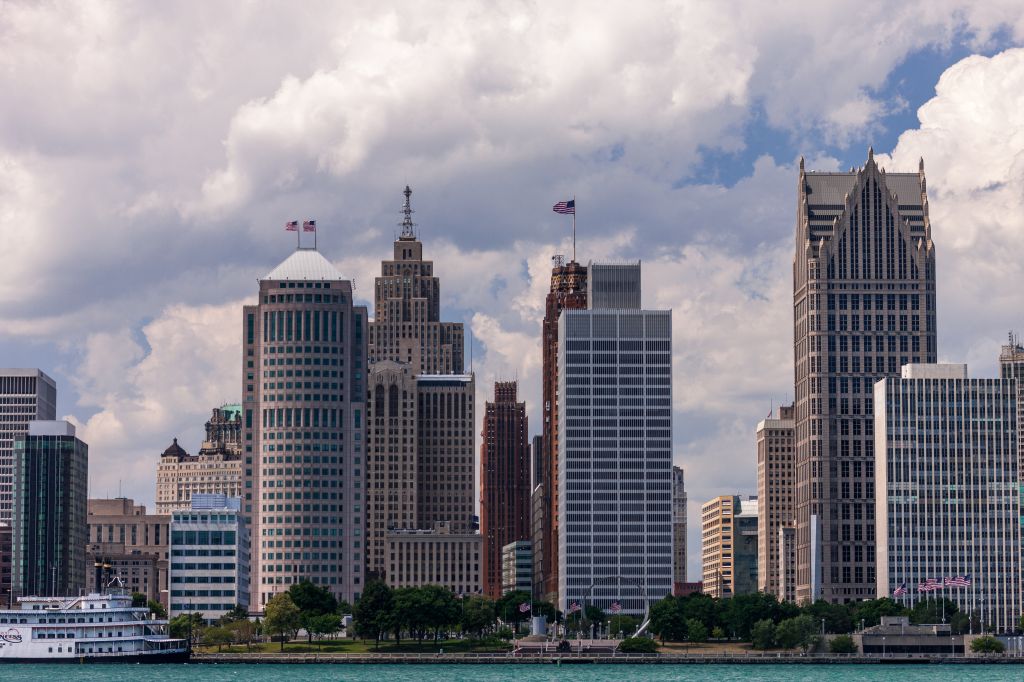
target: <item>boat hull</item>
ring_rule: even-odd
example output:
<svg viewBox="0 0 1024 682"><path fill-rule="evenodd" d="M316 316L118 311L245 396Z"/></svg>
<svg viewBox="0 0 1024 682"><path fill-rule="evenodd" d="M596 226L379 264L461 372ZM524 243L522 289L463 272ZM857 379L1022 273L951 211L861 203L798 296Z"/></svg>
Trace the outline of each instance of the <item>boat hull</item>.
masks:
<svg viewBox="0 0 1024 682"><path fill-rule="evenodd" d="M93 655L66 657L36 658L0 658L0 665L7 664L41 663L50 664L82 664L89 663L102 664L107 663L116 664L186 663L190 658L190 652L186 651L148 654L134 654L97 656Z"/></svg>

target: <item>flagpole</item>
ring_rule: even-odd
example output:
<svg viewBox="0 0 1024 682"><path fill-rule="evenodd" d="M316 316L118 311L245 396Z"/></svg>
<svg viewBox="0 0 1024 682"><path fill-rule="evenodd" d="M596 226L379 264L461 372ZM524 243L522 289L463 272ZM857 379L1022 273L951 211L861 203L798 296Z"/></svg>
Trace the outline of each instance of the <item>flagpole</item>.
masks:
<svg viewBox="0 0 1024 682"><path fill-rule="evenodd" d="M297 235L297 250L302 248L301 247L301 231L297 221L294 222L296 222L295 227Z"/></svg>
<svg viewBox="0 0 1024 682"><path fill-rule="evenodd" d="M573 261L576 262L576 214L575 195L573 195Z"/></svg>

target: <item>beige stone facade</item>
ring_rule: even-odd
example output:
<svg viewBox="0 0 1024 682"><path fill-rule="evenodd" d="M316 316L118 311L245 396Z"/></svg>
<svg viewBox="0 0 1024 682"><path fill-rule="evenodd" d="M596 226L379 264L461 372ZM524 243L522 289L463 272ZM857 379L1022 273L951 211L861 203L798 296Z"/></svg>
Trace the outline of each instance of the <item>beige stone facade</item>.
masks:
<svg viewBox="0 0 1024 682"><path fill-rule="evenodd" d="M389 561L388 570L388 582L394 587L403 587L436 584L446 587L458 594L477 594L481 592L481 566L482 536L474 533L451 533L446 524L439 524L432 530L399 530L387 533L386 538Z"/></svg>
<svg viewBox="0 0 1024 682"><path fill-rule="evenodd" d="M758 533L758 590L775 595L782 599L780 572L779 529L783 526L790 526L795 523L794 488L793 406L782 406L777 418L770 417L760 422L756 430L759 514Z"/></svg>
<svg viewBox="0 0 1024 682"><path fill-rule="evenodd" d="M105 584L112 577L120 577L131 590L144 593L149 598L166 603L168 585L169 531L170 515L148 514L145 505L135 505L133 500L126 498L90 499L88 503L88 534L86 580L88 589L95 589L97 577L95 571L97 560L101 565L100 582ZM110 565L108 569L103 569L104 564Z"/></svg>

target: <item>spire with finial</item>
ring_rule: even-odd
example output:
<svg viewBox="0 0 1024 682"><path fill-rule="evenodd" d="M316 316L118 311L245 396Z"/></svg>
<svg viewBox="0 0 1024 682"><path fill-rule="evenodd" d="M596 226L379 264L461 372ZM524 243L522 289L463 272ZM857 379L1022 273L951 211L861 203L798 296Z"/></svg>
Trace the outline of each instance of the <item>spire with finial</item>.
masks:
<svg viewBox="0 0 1024 682"><path fill-rule="evenodd" d="M404 217L400 224L402 228L401 238L415 238L414 228L416 224L412 220L413 209L411 207L410 197L413 191L407 184L403 192L405 197L402 210Z"/></svg>
<svg viewBox="0 0 1024 682"><path fill-rule="evenodd" d="M869 145L868 152L868 161L871 162L873 161L873 146Z"/></svg>
<svg viewBox="0 0 1024 682"><path fill-rule="evenodd" d="M799 169L802 173L805 169L805 160L803 155L801 155L799 159Z"/></svg>

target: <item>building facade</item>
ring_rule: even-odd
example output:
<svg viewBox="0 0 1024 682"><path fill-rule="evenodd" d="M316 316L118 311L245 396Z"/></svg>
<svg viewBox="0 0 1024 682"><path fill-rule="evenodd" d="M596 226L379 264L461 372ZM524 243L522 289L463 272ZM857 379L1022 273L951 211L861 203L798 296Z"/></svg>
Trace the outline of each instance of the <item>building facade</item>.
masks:
<svg viewBox="0 0 1024 682"><path fill-rule="evenodd" d="M533 566L532 545L530 541L519 540L508 544L502 547L501 554L501 595L514 591L519 591L531 593L533 584Z"/></svg>
<svg viewBox="0 0 1024 682"><path fill-rule="evenodd" d="M364 588L364 450L368 320L366 307L353 304L352 283L315 249L299 248L259 281L258 304L243 307L243 396L244 498L241 504L252 534L251 611L260 612L273 595L288 590L290 585L307 579L352 603Z"/></svg>
<svg viewBox="0 0 1024 682"><path fill-rule="evenodd" d="M75 436L75 426L65 421L34 421L29 423L28 434L16 436L14 443L12 542L12 594L14 598L21 596L79 596L86 588L87 499L88 473L88 446Z"/></svg>
<svg viewBox="0 0 1024 682"><path fill-rule="evenodd" d="M889 596L904 583L908 592L900 600L909 606L926 597L934 598L936 594L918 593L917 587L932 578L944 584L946 578L969 577L970 585L946 586L937 595L955 601L962 611L977 611L983 623L1004 634L1017 629L1022 608L1020 473L1018 467L1018 387L1016 379L968 379L966 365L911 364L903 367L901 377L881 379L875 386L876 546L863 548L865 560L878 563L876 595Z"/></svg>
<svg viewBox="0 0 1024 682"><path fill-rule="evenodd" d="M528 425L525 402L517 401L517 382L495 382L494 401L485 403L481 449L481 533L483 537L483 593L495 599L501 598L503 579L503 547L518 541L528 542L531 538L530 515L530 449L528 441Z"/></svg>
<svg viewBox="0 0 1024 682"><path fill-rule="evenodd" d="M1005 380L1012 379L1016 380L1019 393L1018 398L1018 424L1024 424L1024 348L1015 334L1012 331L1009 335L1008 344L1002 346L999 359L1000 377ZM1019 471L1024 472L1024 429L1019 429L1018 442Z"/></svg>
<svg viewBox="0 0 1024 682"><path fill-rule="evenodd" d="M174 511L171 519L170 618L181 613L200 612L207 623L213 623L236 606L249 607L249 572L250 540L244 517L240 511L241 499L215 494L202 494L193 497L190 511Z"/></svg>
<svg viewBox="0 0 1024 682"><path fill-rule="evenodd" d="M687 497L685 489L685 475L682 467L672 466L673 538L673 583L683 584L687 582Z"/></svg>
<svg viewBox="0 0 1024 682"><path fill-rule="evenodd" d="M389 560L388 573L388 583L395 588L429 585L441 585L460 595L480 594L482 587L481 579L482 539L479 533L453 533L446 524L437 524L433 529L406 529L391 531L386 536Z"/></svg>
<svg viewBox="0 0 1024 682"><path fill-rule="evenodd" d="M0 522L10 522L12 514L13 492L14 441L17 436L27 434L30 421L56 420L56 382L39 369L0 368Z"/></svg>
<svg viewBox="0 0 1024 682"><path fill-rule="evenodd" d="M573 260L566 264L562 256L554 256L550 286L545 302L545 314L542 327L542 452L539 458L541 469L541 478L533 493L540 496L542 514L534 519L535 532L533 537L534 559L534 598L554 602L557 598L559 588L558 571L558 526L559 522L557 489L558 479L559 426L558 375L559 319L562 311L569 309L585 309L587 305L587 268Z"/></svg>
<svg viewBox="0 0 1024 682"><path fill-rule="evenodd" d="M565 610L572 601L594 603L604 609L619 601L622 614L639 615L645 612L644 596L653 601L671 593L673 573L672 485L672 394L671 311L641 311L639 280L632 299L616 298L617 304L630 307L613 309L564 309L558 319L558 508L561 512L558 525L558 608Z"/></svg>
<svg viewBox="0 0 1024 682"><path fill-rule="evenodd" d="M758 528L758 591L780 595L780 582L779 529L784 526L793 526L795 522L794 438L793 405L780 407L778 416L765 419L758 424L756 432L759 519Z"/></svg>
<svg viewBox="0 0 1024 682"><path fill-rule="evenodd" d="M796 602L796 530L795 526L790 525L778 527L777 552L778 556L777 575L777 589L774 593L779 601Z"/></svg>
<svg viewBox="0 0 1024 682"><path fill-rule="evenodd" d="M137 505L129 498L91 499L87 502L88 543L86 550L86 564L89 571L89 588L94 589L108 585L113 578L120 578L127 587L167 606L170 535L169 531L170 515L148 514L145 505Z"/></svg>
<svg viewBox="0 0 1024 682"><path fill-rule="evenodd" d="M923 161L916 173L888 173L877 166L870 149L865 166L848 173L806 172L801 159L798 185L797 224L794 262L795 456L798 600L856 601L875 596L876 564L866 559L863 548L874 544L874 438L872 432L872 387L881 376L897 377L903 364L936 362L935 250L932 241ZM863 560L843 561L843 555L858 556L858 547Z"/></svg>
<svg viewBox="0 0 1024 682"><path fill-rule="evenodd" d="M226 404L212 410L211 418L206 424L206 437L197 455L191 455L177 443L177 439L162 453L157 471L156 510L158 514L170 514L173 510L189 509L192 494L220 494L241 498L243 493L242 440L241 432L242 422L240 405Z"/></svg>
<svg viewBox="0 0 1024 682"><path fill-rule="evenodd" d="M702 580L704 593L716 598L725 598L757 591L757 531L758 509L757 498L743 499L739 496L728 495L714 498L702 505Z"/></svg>

